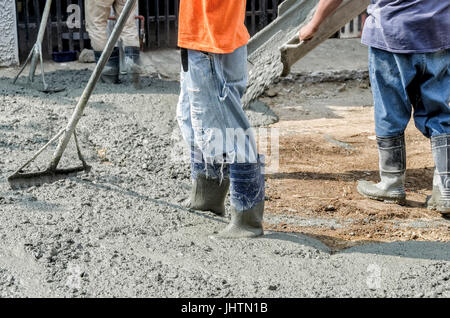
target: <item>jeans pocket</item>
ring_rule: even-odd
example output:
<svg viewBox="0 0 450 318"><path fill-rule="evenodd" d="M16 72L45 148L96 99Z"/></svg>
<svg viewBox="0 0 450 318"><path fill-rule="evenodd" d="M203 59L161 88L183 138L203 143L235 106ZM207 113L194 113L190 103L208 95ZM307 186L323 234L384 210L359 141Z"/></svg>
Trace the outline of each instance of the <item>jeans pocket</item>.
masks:
<svg viewBox="0 0 450 318"><path fill-rule="evenodd" d="M211 62L211 56L199 51L189 50L189 71L191 80L189 82L188 87L188 91L198 93L206 87L208 87L211 82L214 81L213 70Z"/></svg>

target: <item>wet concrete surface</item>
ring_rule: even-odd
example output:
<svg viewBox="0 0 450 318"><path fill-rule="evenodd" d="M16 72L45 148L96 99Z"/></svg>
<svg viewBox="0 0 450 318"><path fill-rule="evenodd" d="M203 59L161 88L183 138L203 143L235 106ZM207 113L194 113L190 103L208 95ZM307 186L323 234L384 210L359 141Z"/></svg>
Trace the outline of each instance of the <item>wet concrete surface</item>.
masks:
<svg viewBox="0 0 450 318"><path fill-rule="evenodd" d="M144 77L142 90L135 90L126 81L116 86L99 84L77 129L85 156L92 168L91 172L51 184L18 191L10 190L6 177L66 124L91 72L92 65L74 63L60 65L46 64L49 85L65 86L67 90L54 94L46 94L25 86L23 77L18 85L11 85L11 78L18 69L0 69L0 297L100 297L363 297L450 297L450 250L447 242L400 242L359 246L335 253L317 239L298 233L267 232L263 238L232 241L213 240L210 236L228 224L228 216L221 218L208 213L186 210L180 205L188 196L190 186L188 157L175 120L175 111L179 89L176 72L168 68L163 75L155 65ZM67 167L79 162L72 142L60 164ZM29 169L43 169L50 160L54 147L42 155ZM331 222L335 221L310 219L303 222ZM252 122L260 125L259 117Z"/></svg>

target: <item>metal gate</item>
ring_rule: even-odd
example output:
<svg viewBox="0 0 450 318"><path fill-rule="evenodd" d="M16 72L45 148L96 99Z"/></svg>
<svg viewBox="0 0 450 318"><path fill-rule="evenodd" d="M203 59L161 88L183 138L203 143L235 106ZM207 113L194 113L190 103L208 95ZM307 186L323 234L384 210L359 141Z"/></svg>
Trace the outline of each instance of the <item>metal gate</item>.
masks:
<svg viewBox="0 0 450 318"><path fill-rule="evenodd" d="M44 57L50 58L53 52L74 51L80 51L86 47L90 47L88 34L86 33L84 20L84 0L54 0L52 4L51 11L46 31L43 47ZM45 4L45 0L16 0L19 42L19 54L22 61L26 56L33 46L36 39L42 14Z"/></svg>
<svg viewBox="0 0 450 318"><path fill-rule="evenodd" d="M43 45L43 50L46 58L50 58L53 52L74 51L80 51L84 48L90 48L89 38L85 26L84 0L53 0L51 12ZM179 0L139 0L139 14L145 18L141 27L145 30L145 49L168 47L176 47L177 40ZM20 54L21 60L26 56L35 42L43 9L45 4L45 0L16 0ZM246 24L250 33L254 34L276 18L278 5L284 0L247 0Z"/></svg>

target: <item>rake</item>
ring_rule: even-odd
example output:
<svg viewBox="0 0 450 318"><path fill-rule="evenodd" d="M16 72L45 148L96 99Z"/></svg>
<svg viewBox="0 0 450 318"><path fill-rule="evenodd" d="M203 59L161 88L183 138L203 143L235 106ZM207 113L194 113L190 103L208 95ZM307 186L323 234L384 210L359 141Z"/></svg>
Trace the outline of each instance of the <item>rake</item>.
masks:
<svg viewBox="0 0 450 318"><path fill-rule="evenodd" d="M33 83L38 62L40 63L41 79L42 77L43 87L42 91L48 93L54 92L58 92L64 90L64 88L55 88L51 89L46 82L44 72L43 66L42 47L43 40L45 32L46 25L47 25L51 7L52 3L52 0L47 0L45 6L42 17L37 38L37 39L25 62L20 70L13 80L13 84L15 84L17 80L24 70L26 66L30 63L30 68L28 78L27 80L28 84Z"/></svg>
<svg viewBox="0 0 450 318"><path fill-rule="evenodd" d="M11 188L16 189L38 186L47 183L51 183L75 175L80 172L90 170L90 166L85 161L81 153L75 130L93 91L121 33L126 22L135 4L136 0L128 0L117 22L102 54L86 86L66 127L60 131L29 160L12 174L8 179ZM60 138L57 148L47 169L42 171L27 173L22 171L28 166L50 145L58 139ZM82 164L76 167L65 169L59 169L57 168L63 154L72 136L73 135L77 150L78 156Z"/></svg>

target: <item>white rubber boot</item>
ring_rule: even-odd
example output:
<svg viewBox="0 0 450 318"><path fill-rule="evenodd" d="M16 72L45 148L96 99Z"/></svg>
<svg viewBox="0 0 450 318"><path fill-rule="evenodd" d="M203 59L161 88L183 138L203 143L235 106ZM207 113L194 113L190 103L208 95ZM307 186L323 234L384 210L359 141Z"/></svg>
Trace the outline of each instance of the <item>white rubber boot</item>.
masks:
<svg viewBox="0 0 450 318"><path fill-rule="evenodd" d="M390 203L404 204L406 196L404 185L405 183L406 161L406 152L404 135L394 137L377 137L379 156L380 182L375 184L365 180L358 181L357 189L360 194L371 199L378 200Z"/></svg>

